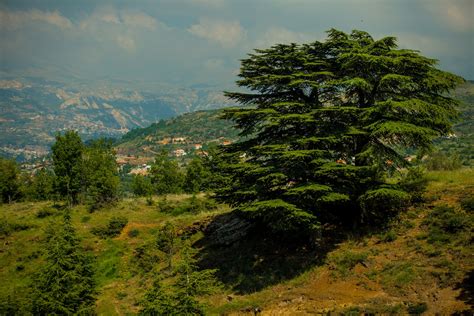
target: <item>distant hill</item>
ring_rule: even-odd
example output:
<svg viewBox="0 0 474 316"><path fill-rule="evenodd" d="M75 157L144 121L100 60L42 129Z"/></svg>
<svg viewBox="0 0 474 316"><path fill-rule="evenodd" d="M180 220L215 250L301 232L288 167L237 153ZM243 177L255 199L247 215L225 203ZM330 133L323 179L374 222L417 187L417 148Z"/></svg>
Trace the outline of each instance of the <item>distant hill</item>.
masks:
<svg viewBox="0 0 474 316"><path fill-rule="evenodd" d="M127 155L151 156L163 149L171 151L177 149L183 149L186 153L195 151L201 149L205 150L211 143L224 144L236 141L238 138L238 132L233 126L232 122L220 118L221 110L212 110L208 111L200 111L184 114L172 119L162 120L145 128L139 128L132 130L123 136L117 147L118 154Z"/></svg>
<svg viewBox="0 0 474 316"><path fill-rule="evenodd" d="M78 131L85 140L102 136L118 138L133 128L144 127L160 120L176 116L183 113L199 110L212 109L228 106L232 104L220 91L216 91L211 88L185 88L163 87L158 91L152 93L101 84L84 86L80 85L71 85L34 78L14 78L0 81L0 155L12 157L24 156L26 158L44 155L54 140L54 134L58 131L73 129Z"/></svg>
<svg viewBox="0 0 474 316"><path fill-rule="evenodd" d="M461 101L459 108L460 113L458 122L454 125L454 135L451 137L444 137L436 140L434 144L438 148L449 155L458 154L465 165L474 166L474 150L473 152L474 144L474 81L470 80L469 81L457 88L454 94L456 98Z"/></svg>

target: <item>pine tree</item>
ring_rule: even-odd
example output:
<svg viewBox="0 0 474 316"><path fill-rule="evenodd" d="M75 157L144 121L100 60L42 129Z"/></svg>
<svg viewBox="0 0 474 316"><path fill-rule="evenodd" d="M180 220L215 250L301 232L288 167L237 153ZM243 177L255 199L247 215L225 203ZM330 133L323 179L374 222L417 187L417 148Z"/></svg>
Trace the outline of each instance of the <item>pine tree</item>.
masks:
<svg viewBox="0 0 474 316"><path fill-rule="evenodd" d="M218 191L218 198L236 207L249 217L265 223L274 230L312 233L317 231L322 222L368 223L390 216L395 211L386 201L397 201L395 207L405 206L410 197L398 185L384 182L387 170L407 165L403 154L407 148L430 150L432 137L448 134L456 114L456 102L447 93L463 80L459 77L436 68L436 60L425 57L416 51L397 48L396 39L390 36L375 41L367 32L354 31L350 34L331 29L327 41L307 44L276 45L268 49L258 50L242 61L238 85L250 89L250 93L228 92L227 96L247 107L226 110L224 117L234 121L246 140L223 148L228 163L222 172L231 178L229 185Z"/></svg>
<svg viewBox="0 0 474 316"><path fill-rule="evenodd" d="M190 246L189 241L185 241L180 252L180 261L175 270L176 277L174 283L167 287L163 286L159 279L155 280L153 286L147 291L141 304L142 308L139 314L144 315L204 315L204 307L196 297L213 293L222 286L217 280L215 276L216 270L209 269L199 270L197 266L195 257L196 251Z"/></svg>
<svg viewBox="0 0 474 316"><path fill-rule="evenodd" d="M79 195L83 188L84 179L83 175L82 154L84 150L84 145L78 133L74 131L67 131L64 135L58 134L56 136L56 141L52 148L52 156L54 171L56 178L56 190L59 195L66 197L70 205L79 203Z"/></svg>
<svg viewBox="0 0 474 316"><path fill-rule="evenodd" d="M93 314L95 299L95 282L93 276L92 258L82 250L74 229L72 225L70 215L67 213L64 217L64 222L62 227L50 227L47 232L46 247L47 252L45 265L41 268L35 277L33 285L33 313L40 315L59 315L82 314Z"/></svg>

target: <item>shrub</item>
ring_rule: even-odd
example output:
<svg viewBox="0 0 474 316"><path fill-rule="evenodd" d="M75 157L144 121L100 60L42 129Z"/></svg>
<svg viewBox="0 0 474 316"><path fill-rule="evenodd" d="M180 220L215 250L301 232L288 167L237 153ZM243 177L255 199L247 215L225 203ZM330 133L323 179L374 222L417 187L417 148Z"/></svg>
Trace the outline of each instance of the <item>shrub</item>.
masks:
<svg viewBox="0 0 474 316"><path fill-rule="evenodd" d="M133 229L128 232L128 236L133 238L138 236L139 234L139 230L137 229Z"/></svg>
<svg viewBox="0 0 474 316"><path fill-rule="evenodd" d="M405 262L395 262L387 264L382 270L381 273L382 277L382 281L385 286L396 287L400 288L410 283L415 279L417 272L411 263Z"/></svg>
<svg viewBox="0 0 474 316"><path fill-rule="evenodd" d="M399 184L402 189L410 194L412 203L416 203L423 202L423 194L425 191L428 183L428 179L426 177L425 172L422 168L418 167L409 168L407 172L403 175L401 180Z"/></svg>
<svg viewBox="0 0 474 316"><path fill-rule="evenodd" d="M428 241L430 241L430 236L432 233L449 234L454 234L464 229L468 224L468 218L462 214L458 212L453 208L446 205L442 205L435 207L424 222L428 227L429 232Z"/></svg>
<svg viewBox="0 0 474 316"><path fill-rule="evenodd" d="M133 254L131 259L131 263L139 270L134 272L142 272L146 273L151 271L160 259L153 244L147 243L142 245L141 245L134 249Z"/></svg>
<svg viewBox="0 0 474 316"><path fill-rule="evenodd" d="M103 238L112 237L118 236L126 225L127 225L128 221L128 219L124 217L118 216L120 217L112 217L107 226L105 227L97 227L92 229L91 232L94 234L99 236Z"/></svg>
<svg viewBox="0 0 474 316"><path fill-rule="evenodd" d="M373 190L367 192L359 198L359 202L363 211L362 215L364 222L377 222L388 219L394 216L397 212L406 208L409 204L411 198L406 192L390 188L382 188Z"/></svg>
<svg viewBox="0 0 474 316"><path fill-rule="evenodd" d="M39 218L44 218L55 214L55 210L50 208L43 208L36 213L36 217Z"/></svg>
<svg viewBox="0 0 474 316"><path fill-rule="evenodd" d="M382 234L381 233L380 240L383 242L391 242L396 240L397 238L397 234L392 230L386 232Z"/></svg>
<svg viewBox="0 0 474 316"><path fill-rule="evenodd" d="M422 302L423 303L409 303L408 305L407 312L411 315L420 315L426 311L427 311L428 307L426 303Z"/></svg>
<svg viewBox="0 0 474 316"><path fill-rule="evenodd" d="M366 260L368 256L368 252L363 252L343 251L345 252L338 253L330 257L330 261L334 264L335 269L340 276L346 276L349 274L350 270L354 268L357 264L362 263Z"/></svg>
<svg viewBox="0 0 474 316"><path fill-rule="evenodd" d="M450 156L444 153L440 152L436 152L432 154L426 161L426 166L428 170L447 170L447 171L459 169L462 167L462 163L458 154L454 154Z"/></svg>
<svg viewBox="0 0 474 316"><path fill-rule="evenodd" d="M35 226L25 223L15 223L9 222L5 219L1 219L0 222L0 236L8 236L12 233L15 232L29 229Z"/></svg>
<svg viewBox="0 0 474 316"><path fill-rule="evenodd" d="M462 208L463 209L468 212L474 212L474 196L465 196L460 199L460 205Z"/></svg>

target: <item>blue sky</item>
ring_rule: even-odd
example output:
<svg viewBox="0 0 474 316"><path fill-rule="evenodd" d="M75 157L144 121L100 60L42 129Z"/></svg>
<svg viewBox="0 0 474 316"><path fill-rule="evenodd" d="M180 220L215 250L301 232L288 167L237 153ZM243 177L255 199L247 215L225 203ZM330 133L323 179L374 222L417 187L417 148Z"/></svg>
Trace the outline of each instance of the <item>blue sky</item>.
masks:
<svg viewBox="0 0 474 316"><path fill-rule="evenodd" d="M65 70L85 79L107 78L161 82L177 85L207 84L221 86L230 86L236 79L240 60L255 48L264 48L276 43L305 42L324 39L326 29L335 28L348 32L354 29L366 30L376 38L390 35L398 37L400 46L420 50L424 55L438 59L442 68L458 74L468 79L474 79L474 18L474 1L470 0L168 0L104 1L44 0L40 1L4 0L0 2L1 71L18 72L36 69L47 76L48 69Z"/></svg>

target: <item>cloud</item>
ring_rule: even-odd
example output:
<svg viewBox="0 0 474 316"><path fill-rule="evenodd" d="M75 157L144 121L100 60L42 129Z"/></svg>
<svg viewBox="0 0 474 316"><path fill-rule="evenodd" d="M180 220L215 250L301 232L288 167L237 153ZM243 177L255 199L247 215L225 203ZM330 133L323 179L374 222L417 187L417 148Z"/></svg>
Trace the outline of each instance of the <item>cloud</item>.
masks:
<svg viewBox="0 0 474 316"><path fill-rule="evenodd" d="M225 1L223 0L188 0L186 1L192 4L205 6L210 7L220 7L224 5Z"/></svg>
<svg viewBox="0 0 474 316"><path fill-rule="evenodd" d="M452 30L461 32L470 31L474 30L474 20L472 19L474 11L474 2L471 0L426 0L422 2L422 3L425 8L430 11L436 16L440 19L444 21Z"/></svg>
<svg viewBox="0 0 474 316"><path fill-rule="evenodd" d="M156 30L159 25L164 27L164 24L156 20L156 19L149 15L139 11L134 12L125 10L118 11L112 7L103 7L95 10L92 14L85 18L80 23L80 28L84 30L89 29L97 29L101 24L105 24L135 28L141 28L151 30Z"/></svg>
<svg viewBox="0 0 474 316"><path fill-rule="evenodd" d="M245 31L241 26L239 21L232 21L214 20L206 18L200 18L198 23L191 26L188 30L191 33L199 37L204 38L210 41L213 41L218 43L222 46L226 48L233 47L241 40L245 37Z"/></svg>
<svg viewBox="0 0 474 316"><path fill-rule="evenodd" d="M222 68L224 64L224 61L221 59L212 58L207 60L206 60L204 64L205 67L210 70L217 70Z"/></svg>
<svg viewBox="0 0 474 316"><path fill-rule="evenodd" d="M57 10L53 11L43 11L36 9L32 9L27 11L12 11L0 10L0 28L5 29L17 29L31 23L38 22L45 23L56 26L61 29L69 29L73 27L72 23L69 19L65 17Z"/></svg>
<svg viewBox="0 0 474 316"><path fill-rule="evenodd" d="M122 12L121 17L123 22L126 26L133 27L139 27L151 30L156 30L158 25L158 21L154 18L144 13L140 12L134 12L136 13L128 12Z"/></svg>
<svg viewBox="0 0 474 316"><path fill-rule="evenodd" d="M136 48L136 44L133 38L129 36L119 35L116 38L116 42L118 46L129 52L135 52Z"/></svg>
<svg viewBox="0 0 474 316"><path fill-rule="evenodd" d="M271 27L265 31L262 35L257 38L256 43L257 47L268 47L277 44L302 43L316 40L317 39L306 33L294 32L282 27Z"/></svg>

